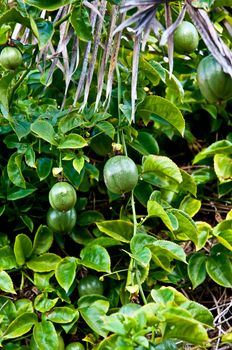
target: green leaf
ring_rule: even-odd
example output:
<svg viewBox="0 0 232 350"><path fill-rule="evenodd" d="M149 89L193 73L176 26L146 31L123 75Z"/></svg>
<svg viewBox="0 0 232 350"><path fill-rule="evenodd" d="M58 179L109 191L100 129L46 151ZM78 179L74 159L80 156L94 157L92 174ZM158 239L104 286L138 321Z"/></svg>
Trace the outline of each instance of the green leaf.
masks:
<svg viewBox="0 0 232 350"><path fill-rule="evenodd" d="M85 162L85 158L83 157L78 157L74 159L73 160L73 166L76 171L80 174L81 171L84 167Z"/></svg>
<svg viewBox="0 0 232 350"><path fill-rule="evenodd" d="M25 312L33 313L34 310L32 301L31 300L22 298L15 301L15 304L17 316L21 315L27 313Z"/></svg>
<svg viewBox="0 0 232 350"><path fill-rule="evenodd" d="M64 258L57 264L55 271L55 275L57 280L59 284L66 292L67 293L74 281L76 276L76 269L77 267L76 262L76 258L74 258L69 256Z"/></svg>
<svg viewBox="0 0 232 350"><path fill-rule="evenodd" d="M55 139L55 132L52 125L48 121L42 120L36 120L35 122L31 124L31 131L35 133L39 138L41 138L51 144L56 146L57 144L56 140Z"/></svg>
<svg viewBox="0 0 232 350"><path fill-rule="evenodd" d="M46 253L44 254L34 258L27 262L27 267L32 270L36 272L47 272L55 270L58 263L60 262L61 258L57 255L53 253Z"/></svg>
<svg viewBox="0 0 232 350"><path fill-rule="evenodd" d="M42 158L37 158L36 163L36 168L37 174L40 180L41 181L47 178L51 172L53 163L52 159L45 157L40 157Z"/></svg>
<svg viewBox="0 0 232 350"><path fill-rule="evenodd" d="M112 123L105 121L101 121L96 124L97 128L99 129L107 135L113 140L114 138L115 133L115 129L113 125L112 124Z"/></svg>
<svg viewBox="0 0 232 350"><path fill-rule="evenodd" d="M197 228L198 234L198 241L196 245L196 249L197 251L203 248L208 240L212 233L212 228L209 224L205 222L202 222L198 221L200 222L195 222Z"/></svg>
<svg viewBox="0 0 232 350"><path fill-rule="evenodd" d="M13 251L11 247L9 246L5 246L0 248L0 270L10 270L16 267L17 266L15 256Z"/></svg>
<svg viewBox="0 0 232 350"><path fill-rule="evenodd" d="M13 187L14 188L10 189L7 195L7 200L12 201L13 201L24 198L30 195L38 189L34 188L27 188L25 189Z"/></svg>
<svg viewBox="0 0 232 350"><path fill-rule="evenodd" d="M189 239L193 241L196 246L198 243L198 235L197 228L195 223L188 214L184 212L177 209L171 209L171 213L175 215L178 221L178 229L174 231L175 236L179 239L181 240L185 240Z"/></svg>
<svg viewBox="0 0 232 350"><path fill-rule="evenodd" d="M44 225L40 225L35 235L33 243L33 254L36 255L42 254L48 251L51 246L53 242L53 233L48 227Z"/></svg>
<svg viewBox="0 0 232 350"><path fill-rule="evenodd" d="M81 226L88 226L90 225L104 220L104 217L101 212L94 210L85 210L84 212L80 213L80 215L78 217L78 225Z"/></svg>
<svg viewBox="0 0 232 350"><path fill-rule="evenodd" d="M77 127L81 126L84 122L83 117L81 114L77 114L76 112L72 112L67 115L62 117L59 122L58 126L59 130L62 134L64 134L69 131L76 128ZM73 10L72 15L74 12Z"/></svg>
<svg viewBox="0 0 232 350"><path fill-rule="evenodd" d="M36 324L37 320L37 317L35 313L28 312L24 312L26 313L20 315L12 322L11 323L4 333L3 335L3 339L10 339L17 338L29 332L33 325Z"/></svg>
<svg viewBox="0 0 232 350"><path fill-rule="evenodd" d="M165 156L150 155L144 156L143 160L142 169L142 179L158 187L165 188L172 188L173 185L175 189L182 180L182 176L180 170L176 164L169 158Z"/></svg>
<svg viewBox="0 0 232 350"><path fill-rule="evenodd" d="M34 301L34 306L36 310L42 313L48 312L49 311L55 306L59 299L58 297L53 299L49 299L47 295L47 293L42 293L37 296L36 297Z"/></svg>
<svg viewBox="0 0 232 350"><path fill-rule="evenodd" d="M70 19L70 21L79 39L83 41L91 41L92 39L92 28L89 19L89 15L87 10L83 7L75 7L72 12Z"/></svg>
<svg viewBox="0 0 232 350"><path fill-rule="evenodd" d="M192 176L182 169L180 169L181 175L183 180L179 185L179 192L183 192L184 193L188 192L192 194L195 198L197 194L197 185L193 177L194 176Z"/></svg>
<svg viewBox="0 0 232 350"><path fill-rule="evenodd" d="M72 3L75 1L73 0L25 0L25 3L31 6L34 6L40 9L42 9L52 11L59 9L59 8Z"/></svg>
<svg viewBox="0 0 232 350"><path fill-rule="evenodd" d="M163 339L167 339L174 338L183 340L193 344L201 345L205 345L209 340L206 330L203 325L194 319L192 317L191 313L185 310L180 307L166 307L164 311L160 312L165 321L165 327L163 335Z"/></svg>
<svg viewBox="0 0 232 350"><path fill-rule="evenodd" d="M157 202L153 200L149 200L147 204L148 216L149 217L159 217L167 227L171 232L173 229L172 223L169 217L166 212L161 205Z"/></svg>
<svg viewBox="0 0 232 350"><path fill-rule="evenodd" d="M141 154L144 155L155 154L155 155L159 153L159 146L156 140L153 135L147 132L141 131L139 131L136 139L131 143L130 142L130 146Z"/></svg>
<svg viewBox="0 0 232 350"><path fill-rule="evenodd" d="M214 157L214 170L221 184L222 183L227 182L227 181L232 180L232 157L227 156L223 154L216 154Z"/></svg>
<svg viewBox="0 0 232 350"><path fill-rule="evenodd" d="M32 251L32 244L31 240L27 235L23 234L18 234L15 239L14 248L14 252L17 264L20 266L22 266L30 256Z"/></svg>
<svg viewBox="0 0 232 350"><path fill-rule="evenodd" d="M93 301L93 299L88 296L83 296L85 297L80 298L78 302L78 309L82 317L90 328L95 332L101 336L106 337L108 333L109 332L104 329L104 323L102 319L103 316L105 316L109 308L109 302L105 300L99 300L99 296L98 295L98 300Z"/></svg>
<svg viewBox="0 0 232 350"><path fill-rule="evenodd" d="M10 156L10 157L7 164L7 170L8 176L11 182L16 186L26 189L26 182L22 173L22 169L21 166L22 162L23 154L16 152Z"/></svg>
<svg viewBox="0 0 232 350"><path fill-rule="evenodd" d="M21 216L20 214L20 218L25 225L26 225L30 232L33 232L34 226L32 219L27 215L26 214L22 214Z"/></svg>
<svg viewBox="0 0 232 350"><path fill-rule="evenodd" d="M232 230L232 219L227 219L229 220L224 220L220 222L214 227L212 232L215 237L216 235L216 237L223 231L228 230Z"/></svg>
<svg viewBox="0 0 232 350"><path fill-rule="evenodd" d="M194 253L189 260L188 269L188 275L190 279L194 289L202 283L203 283L206 277L206 258L205 254L201 252L196 252L198 253Z"/></svg>
<svg viewBox="0 0 232 350"><path fill-rule="evenodd" d="M55 328L52 322L46 320L42 320L44 321L38 323L34 326L33 333L34 338L36 343L40 350L51 350L58 349L58 336Z"/></svg>
<svg viewBox="0 0 232 350"><path fill-rule="evenodd" d="M143 120L146 125L151 119L151 115L157 115L163 119L176 129L183 137L185 126L185 122L183 117L179 109L173 104L169 101L159 96L147 96L142 103L138 105L137 113Z"/></svg>
<svg viewBox="0 0 232 350"><path fill-rule="evenodd" d="M130 244L130 248L133 255L134 259L142 265L140 266L146 267L150 263L151 257L151 252L149 248L147 248L148 245L152 245L156 240L154 237L147 234L141 234L137 233L131 240Z"/></svg>
<svg viewBox="0 0 232 350"><path fill-rule="evenodd" d="M78 311L69 307L65 306L60 306L62 307L56 307L51 310L46 316L47 320L48 320L55 323L63 323L65 324L73 321L73 320L76 316L78 313Z"/></svg>
<svg viewBox="0 0 232 350"><path fill-rule="evenodd" d="M110 220L106 221L98 222L96 224L99 230L109 236L119 241L127 243L130 242L131 238L132 238L133 234L134 225L131 222L122 220Z"/></svg>
<svg viewBox="0 0 232 350"><path fill-rule="evenodd" d="M232 251L232 229L228 229L223 231L217 236L217 240L224 246L231 251Z"/></svg>
<svg viewBox="0 0 232 350"><path fill-rule="evenodd" d="M0 26L6 23L19 23L23 25L23 26L30 27L30 22L28 18L27 17L23 17L20 13L16 8L17 7L12 7L11 9L3 13L3 14L0 18Z"/></svg>
<svg viewBox="0 0 232 350"><path fill-rule="evenodd" d="M80 135L76 134L69 134L65 136L64 136L58 146L59 149L77 149L82 148L88 145L84 138Z"/></svg>
<svg viewBox="0 0 232 350"><path fill-rule="evenodd" d="M153 255L164 255L164 257L166 257L171 260L175 259L186 263L186 255L182 247L175 243L170 241L162 240L157 240L151 245L149 245L149 249L150 249Z"/></svg>
<svg viewBox="0 0 232 350"><path fill-rule="evenodd" d="M228 333L222 335L221 339L222 343L225 343L232 344L232 332L228 332Z"/></svg>
<svg viewBox="0 0 232 350"><path fill-rule="evenodd" d="M97 271L100 272L105 272L110 273L110 257L106 249L103 247L99 245L90 245L92 246L87 246L81 250L80 255L81 259L81 263L82 265Z"/></svg>
<svg viewBox="0 0 232 350"><path fill-rule="evenodd" d="M213 143L208 147L204 149L196 155L193 161L193 164L197 163L205 158L214 156L216 154L232 154L232 144L230 141L226 140L221 140Z"/></svg>
<svg viewBox="0 0 232 350"><path fill-rule="evenodd" d="M9 293L16 294L11 277L10 276L7 272L3 271L0 271L0 290L5 291L3 292Z"/></svg>
<svg viewBox="0 0 232 350"><path fill-rule="evenodd" d="M0 106L2 105L5 110L8 111L9 111L9 102L11 94L12 85L12 81L15 75L16 74L11 72L6 75L0 78ZM10 116L9 119L11 120Z"/></svg>
<svg viewBox="0 0 232 350"><path fill-rule="evenodd" d="M34 33L36 36L38 40L39 49L42 50L48 43L51 39L54 33L54 31L53 24L49 21L43 21L39 22L35 22L35 24L37 28L37 33Z"/></svg>
<svg viewBox="0 0 232 350"><path fill-rule="evenodd" d="M232 288L232 265L230 259L226 256L222 254L219 255L209 256L206 262L206 269L208 274L212 279L214 281L218 284L224 287L228 288Z"/></svg>
<svg viewBox="0 0 232 350"><path fill-rule="evenodd" d="M192 217L200 210L201 206L201 201L192 197L191 195L186 195L182 200L179 206L179 209L185 212L191 217Z"/></svg>

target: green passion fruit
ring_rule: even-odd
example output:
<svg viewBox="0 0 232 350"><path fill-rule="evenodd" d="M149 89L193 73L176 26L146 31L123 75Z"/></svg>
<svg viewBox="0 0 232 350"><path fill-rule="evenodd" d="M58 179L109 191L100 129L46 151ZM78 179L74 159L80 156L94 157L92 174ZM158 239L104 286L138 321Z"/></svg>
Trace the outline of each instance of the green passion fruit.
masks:
<svg viewBox="0 0 232 350"><path fill-rule="evenodd" d="M55 233L70 233L74 226L75 226L77 217L75 208L73 208L65 212L62 212L52 208L49 208L48 212L47 213L47 224L50 229Z"/></svg>
<svg viewBox="0 0 232 350"><path fill-rule="evenodd" d="M217 60L210 54L202 59L199 64L197 68L197 81L201 92L204 97L208 102L212 103L216 103L228 100L232 97L232 79L230 75L224 72L221 66Z"/></svg>
<svg viewBox="0 0 232 350"><path fill-rule="evenodd" d="M104 181L108 190L112 192L117 194L121 194L126 193L132 191L138 182L138 171L136 165L133 160L127 156L119 155L111 158L106 162L103 171Z"/></svg>
<svg viewBox="0 0 232 350"><path fill-rule="evenodd" d="M15 70L19 66L21 65L23 61L21 52L16 48L14 47L4 47L0 54L0 63L2 67L8 70Z"/></svg>
<svg viewBox="0 0 232 350"><path fill-rule="evenodd" d="M65 349L66 350L85 350L85 349L84 345L79 342L73 342L69 344L68 344Z"/></svg>
<svg viewBox="0 0 232 350"><path fill-rule="evenodd" d="M77 199L76 192L73 186L70 184L66 182L58 182L50 189L49 194L49 201L52 208L61 211L67 211L74 207Z"/></svg>
<svg viewBox="0 0 232 350"><path fill-rule="evenodd" d="M174 49L177 53L182 54L189 54L195 51L198 46L199 40L199 36L197 31L195 27L192 23L187 21L183 21L177 28L174 33L174 38L173 36L174 44Z"/></svg>
<svg viewBox="0 0 232 350"><path fill-rule="evenodd" d="M80 297L93 294L103 295L104 287L103 282L99 280L99 279L97 276L93 275L87 275L80 280L78 286L78 293Z"/></svg>

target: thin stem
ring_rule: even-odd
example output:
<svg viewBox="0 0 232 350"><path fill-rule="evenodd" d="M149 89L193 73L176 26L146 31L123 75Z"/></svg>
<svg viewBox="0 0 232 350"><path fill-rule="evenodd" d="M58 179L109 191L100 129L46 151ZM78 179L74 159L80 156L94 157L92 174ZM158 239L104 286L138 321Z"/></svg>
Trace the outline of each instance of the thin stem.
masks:
<svg viewBox="0 0 232 350"><path fill-rule="evenodd" d="M121 138L124 152L126 156L128 155L127 150L125 139L123 131L122 130Z"/></svg>
<svg viewBox="0 0 232 350"><path fill-rule="evenodd" d="M145 305L146 303L147 305L147 301L145 296L143 290L140 280L139 273L137 272L139 272L136 268L136 277L137 283L139 286L139 288L140 294Z"/></svg>
<svg viewBox="0 0 232 350"><path fill-rule="evenodd" d="M54 23L53 27L56 28L70 17L71 13L70 11L69 13L68 13L65 15L59 20L55 23Z"/></svg>
<svg viewBox="0 0 232 350"><path fill-rule="evenodd" d="M136 235L137 227L136 209L135 208L134 193L133 189L132 191L131 196L131 204L133 216L133 222L134 226L133 235L134 236Z"/></svg>

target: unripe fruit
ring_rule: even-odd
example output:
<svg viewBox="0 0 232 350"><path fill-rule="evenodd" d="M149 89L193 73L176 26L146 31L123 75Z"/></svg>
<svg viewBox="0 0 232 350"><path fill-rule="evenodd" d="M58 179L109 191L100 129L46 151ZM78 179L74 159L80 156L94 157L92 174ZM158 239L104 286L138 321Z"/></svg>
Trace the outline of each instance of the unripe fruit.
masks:
<svg viewBox="0 0 232 350"><path fill-rule="evenodd" d="M70 184L66 182L58 182L50 189L49 194L49 201L52 208L61 211L67 211L74 207L77 199L76 192L73 186Z"/></svg>
<svg viewBox="0 0 232 350"><path fill-rule="evenodd" d="M111 158L107 161L104 167L103 172L104 180L107 188L110 191L117 194L121 194L132 191L138 182L138 171L136 165L133 160L126 156L119 155Z"/></svg>
<svg viewBox="0 0 232 350"><path fill-rule="evenodd" d="M200 90L202 94L209 102L213 103L218 102L225 101L232 98L232 79L230 75L224 72L221 66L217 61L212 55L208 55L208 56L202 59L199 64L197 70L197 80Z"/></svg>
<svg viewBox="0 0 232 350"><path fill-rule="evenodd" d="M174 44L174 49L177 53L182 54L189 54L195 51L198 46L199 40L199 36L197 31L195 27L192 23L187 21L183 21L177 28L174 33L174 38L173 36Z"/></svg>
<svg viewBox="0 0 232 350"><path fill-rule="evenodd" d="M3 68L10 70L14 70L23 63L22 55L18 49L14 47L6 47L1 51L0 56L0 64L1 64Z"/></svg>
<svg viewBox="0 0 232 350"><path fill-rule="evenodd" d="M49 208L47 215L47 224L50 229L55 233L70 233L74 226L75 226L77 217L75 208L73 208L65 212L62 212L52 208Z"/></svg>

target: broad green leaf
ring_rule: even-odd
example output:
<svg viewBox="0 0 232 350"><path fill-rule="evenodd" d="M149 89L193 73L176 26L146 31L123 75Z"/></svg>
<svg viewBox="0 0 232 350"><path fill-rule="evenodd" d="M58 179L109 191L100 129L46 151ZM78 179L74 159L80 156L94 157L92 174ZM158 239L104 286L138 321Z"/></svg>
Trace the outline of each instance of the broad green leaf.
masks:
<svg viewBox="0 0 232 350"><path fill-rule="evenodd" d="M52 322L45 320L43 320L35 325L33 331L33 335L36 343L40 350L51 350L58 349L58 336L55 328Z"/></svg>
<svg viewBox="0 0 232 350"><path fill-rule="evenodd" d="M232 251L232 229L228 229L223 231L217 236L217 240L224 246L231 251Z"/></svg>
<svg viewBox="0 0 232 350"><path fill-rule="evenodd" d="M205 158L214 156L216 154L232 154L232 143L228 140L221 140L213 143L208 147L204 149L196 155L193 161L193 164L197 163Z"/></svg>
<svg viewBox="0 0 232 350"><path fill-rule="evenodd" d="M65 136L64 136L58 146L59 149L77 149L82 148L88 145L86 141L81 135L75 134L69 134Z"/></svg>
<svg viewBox="0 0 232 350"><path fill-rule="evenodd" d="M9 293L16 294L11 277L10 276L7 272L3 271L0 271L0 290L5 291L3 292Z"/></svg>
<svg viewBox="0 0 232 350"><path fill-rule="evenodd" d="M19 315L9 326L5 331L3 335L3 339L10 339L17 338L27 333L37 321L37 317L35 313L27 312L26 313Z"/></svg>
<svg viewBox="0 0 232 350"><path fill-rule="evenodd" d="M34 188L26 188L24 189L16 187L14 187L8 191L7 196L7 200L12 201L13 201L24 198L30 195L38 189Z"/></svg>
<svg viewBox="0 0 232 350"><path fill-rule="evenodd" d="M48 177L51 172L53 162L52 159L45 157L40 157L42 158L37 158L36 163L36 168L37 174L40 180L41 181Z"/></svg>
<svg viewBox="0 0 232 350"><path fill-rule="evenodd" d="M232 344L232 332L228 332L228 333L222 335L221 339L222 343L225 343Z"/></svg>
<svg viewBox="0 0 232 350"><path fill-rule="evenodd" d="M196 246L198 243L198 235L197 228L195 223L188 214L180 210L176 209L171 209L171 213L175 215L178 221L178 229L174 231L175 236L179 239L181 240L185 240L189 239L193 241Z"/></svg>
<svg viewBox="0 0 232 350"><path fill-rule="evenodd" d="M26 189L26 182L23 175L22 170L22 162L23 154L16 152L10 156L10 157L7 164L7 170L8 176L11 182L16 186Z"/></svg>
<svg viewBox="0 0 232 350"><path fill-rule="evenodd" d="M33 232L34 228L34 225L32 220L28 215L24 214L20 215L20 218L25 225L26 225L30 232Z"/></svg>
<svg viewBox="0 0 232 350"><path fill-rule="evenodd" d="M212 279L214 281L218 284L224 287L228 288L232 288L232 266L231 262L229 258L223 254L217 255L209 256L206 262L206 269L208 274Z"/></svg>
<svg viewBox="0 0 232 350"><path fill-rule="evenodd" d="M181 174L182 178L183 181L179 184L179 191L185 193L191 193L195 198L197 194L197 185L192 175L188 174L187 172L182 169L180 169Z"/></svg>
<svg viewBox="0 0 232 350"><path fill-rule="evenodd" d="M23 298L15 301L15 304L17 316L21 315L27 312L32 313L33 313L34 310L32 301L28 299L24 298Z"/></svg>
<svg viewBox="0 0 232 350"><path fill-rule="evenodd" d="M205 268L206 262L206 256L205 254L201 252L196 252L198 253L194 253L189 260L188 267L188 275L190 279L194 289L202 283L203 283L206 277L206 266Z"/></svg>
<svg viewBox="0 0 232 350"><path fill-rule="evenodd" d="M169 217L166 212L161 205L157 202L153 200L149 200L147 204L148 217L159 217L171 232L173 229L172 223Z"/></svg>
<svg viewBox="0 0 232 350"><path fill-rule="evenodd" d="M190 300L187 299L186 302L182 303L181 302L181 307L185 309L190 312L193 318L201 323L206 326L213 327L213 324L214 318L212 314L209 309L205 306L202 305L197 302Z"/></svg>
<svg viewBox="0 0 232 350"><path fill-rule="evenodd" d="M75 1L73 0L25 0L25 3L31 6L34 6L40 9L52 11L59 9L59 8L72 3Z"/></svg>
<svg viewBox="0 0 232 350"><path fill-rule="evenodd" d="M192 316L190 312L179 307L168 307L160 313L165 320L166 325L163 334L163 338L166 339L174 338L183 340L193 344L202 345L206 345L209 340L206 329L204 327L201 323L192 318Z"/></svg>
<svg viewBox="0 0 232 350"><path fill-rule="evenodd" d="M109 307L109 302L105 300L97 300L93 301L87 296L83 296L85 297L80 298L78 302L78 309L82 317L90 328L95 332L103 337L106 337L108 333L109 332L104 329L104 323L102 319L103 315L104 317L108 311Z"/></svg>
<svg viewBox="0 0 232 350"><path fill-rule="evenodd" d="M28 18L27 17L23 17L19 11L18 11L16 7L12 7L11 9L3 13L3 14L0 18L0 26L1 26L6 23L19 23L23 25L23 26L30 27L30 22Z"/></svg>
<svg viewBox="0 0 232 350"><path fill-rule="evenodd" d="M57 145L57 143L55 139L55 132L52 125L48 121L44 120L36 120L35 122L31 124L31 131L35 133L38 137L46 141L52 145Z"/></svg>
<svg viewBox="0 0 232 350"><path fill-rule="evenodd" d="M73 160L73 166L76 171L80 174L80 173L84 166L85 162L85 161L84 157L78 157L74 159Z"/></svg>
<svg viewBox="0 0 232 350"><path fill-rule="evenodd" d="M34 301L34 306L36 310L42 313L48 312L49 311L55 306L59 299L60 298L49 299L47 295L47 293L42 293L37 296L36 297Z"/></svg>
<svg viewBox="0 0 232 350"><path fill-rule="evenodd" d="M131 144L130 142L130 146L143 155L155 154L155 155L159 154L159 146L156 140L153 135L147 132L141 131L138 133L136 140L135 138Z"/></svg>
<svg viewBox="0 0 232 350"><path fill-rule="evenodd" d="M67 293L75 279L76 275L76 269L77 267L76 262L76 258L75 258L68 256L64 258L57 264L55 271L55 275L57 280L59 284L66 292Z"/></svg>
<svg viewBox="0 0 232 350"><path fill-rule="evenodd" d="M184 197L179 206L179 209L185 212L191 217L192 217L200 210L201 206L201 201L197 199L192 197L191 195L188 195Z"/></svg>
<svg viewBox="0 0 232 350"><path fill-rule="evenodd" d="M163 188L171 188L174 184L174 188L178 188L177 187L182 181L182 176L180 170L176 164L169 158L165 156L150 155L144 156L143 160L142 169L142 173L141 175L144 180L156 186Z"/></svg>
<svg viewBox="0 0 232 350"><path fill-rule="evenodd" d="M152 245L156 240L154 237L147 234L141 234L137 233L131 240L130 244L130 248L134 258L144 267L146 267L149 263L151 259L151 252L149 248L147 248L148 245Z"/></svg>
<svg viewBox="0 0 232 350"><path fill-rule="evenodd" d="M77 114L76 112L72 112L67 115L61 118L59 122L58 127L61 133L64 134L69 131L76 128L77 127L81 126L84 122L83 117L81 114ZM73 14L75 11L72 12L72 13Z"/></svg>
<svg viewBox="0 0 232 350"><path fill-rule="evenodd" d="M197 251L203 248L208 240L212 234L212 228L208 223L199 221L198 223L198 221L196 222L195 223L197 228L198 234L198 241L196 245L196 249Z"/></svg>
<svg viewBox="0 0 232 350"><path fill-rule="evenodd" d="M67 323L72 322L78 312L78 311L69 307L65 306L62 306L58 307L54 307L46 316L47 320L51 321L55 323Z"/></svg>
<svg viewBox="0 0 232 350"><path fill-rule="evenodd" d="M99 230L109 236L119 241L127 243L130 242L131 238L132 238L133 234L134 225L131 222L122 220L110 220L106 221L98 222L96 224Z"/></svg>
<svg viewBox="0 0 232 350"><path fill-rule="evenodd" d="M32 270L36 272L47 272L55 270L58 263L60 262L61 258L57 255L53 253L46 253L37 257L33 258L27 262L27 267Z"/></svg>
<svg viewBox="0 0 232 350"><path fill-rule="evenodd" d="M0 26L0 45L2 45L6 43L7 41L8 35L11 29L11 27L9 25L3 24L4 25Z"/></svg>
<svg viewBox="0 0 232 350"><path fill-rule="evenodd" d="M17 314L15 304L8 296L1 296L0 299L0 307L1 313L0 311L1 319L1 333L6 330L9 325L17 316Z"/></svg>
<svg viewBox="0 0 232 350"><path fill-rule="evenodd" d="M15 256L13 251L11 247L7 245L0 248L0 270L10 270L16 267L17 266Z"/></svg>
<svg viewBox="0 0 232 350"><path fill-rule="evenodd" d="M220 222L214 227L212 232L215 237L216 235L216 237L223 231L227 230L231 230L232 228L232 219L228 219L230 220L224 220Z"/></svg>
<svg viewBox="0 0 232 350"><path fill-rule="evenodd" d="M91 41L92 39L92 28L89 20L89 16L88 12L86 8L81 6L82 7L75 7L72 12L70 19L70 21L79 39L83 41Z"/></svg>
<svg viewBox="0 0 232 350"><path fill-rule="evenodd" d="M23 265L30 256L32 251L32 244L31 240L27 235L23 234L18 234L15 239L14 246L14 252L17 264L20 266Z"/></svg>
<svg viewBox="0 0 232 350"><path fill-rule="evenodd" d="M46 46L51 39L54 33L54 31L53 24L49 21L40 21L42 22L37 22L35 23L37 28L37 36L39 48L41 50ZM34 34L36 34L35 32Z"/></svg>
<svg viewBox="0 0 232 350"><path fill-rule="evenodd" d="M232 157L222 154L216 154L214 157L214 169L216 174L218 178L221 183L231 180L232 180Z"/></svg>
<svg viewBox="0 0 232 350"><path fill-rule="evenodd" d="M96 124L97 128L99 129L107 135L113 140L114 138L115 133L115 129L113 125L112 124L112 123L105 121L101 121Z"/></svg>
<svg viewBox="0 0 232 350"><path fill-rule="evenodd" d="M0 78L0 105L2 105L5 110L8 111L9 109L9 102L11 93L12 85L12 79L14 78L15 74L16 73L11 72L6 75ZM9 119L11 119L10 117Z"/></svg>
<svg viewBox="0 0 232 350"><path fill-rule="evenodd" d="M53 242L53 233L48 227L44 225L40 225L35 235L33 243L33 254L36 255L42 254L48 251L51 246Z"/></svg>
<svg viewBox="0 0 232 350"><path fill-rule="evenodd" d="M51 272L39 273L35 272L34 275L34 283L35 285L39 290L47 292L48 291L54 291L54 287L50 284L50 280L54 275L54 271L49 271Z"/></svg>
<svg viewBox="0 0 232 350"><path fill-rule="evenodd" d="M143 120L146 125L150 120L152 115L157 115L163 119L176 129L182 136L185 128L185 122L183 117L179 109L173 104L169 101L159 96L147 96L142 103L138 105L137 113Z"/></svg>
<svg viewBox="0 0 232 350"><path fill-rule="evenodd" d="M111 265L110 257L106 249L103 247L99 245L90 245L92 246L87 246L81 250L80 255L81 259L81 263L82 265L97 271L100 272L105 272L110 273L110 263Z"/></svg>
<svg viewBox="0 0 232 350"><path fill-rule="evenodd" d="M149 245L149 249L150 249L153 255L164 255L164 257L166 257L171 260L175 259L181 261L186 262L186 255L182 247L175 243L170 241L162 240L156 240L156 241L151 244L153 245Z"/></svg>

